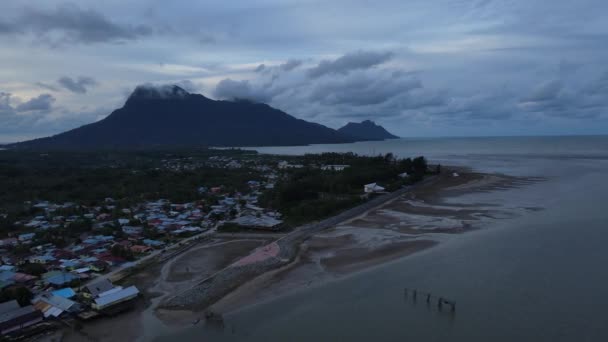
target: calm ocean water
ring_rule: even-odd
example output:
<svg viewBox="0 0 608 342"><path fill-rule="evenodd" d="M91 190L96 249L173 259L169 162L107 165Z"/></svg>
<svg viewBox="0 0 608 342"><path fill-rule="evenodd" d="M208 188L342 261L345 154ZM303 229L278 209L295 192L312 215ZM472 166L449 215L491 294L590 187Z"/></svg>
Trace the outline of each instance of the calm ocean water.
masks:
<svg viewBox="0 0 608 342"><path fill-rule="evenodd" d="M544 207L543 211L531 212L517 218L497 220L481 230L453 237L434 248L366 272L243 310L225 318L231 330L223 333L211 332L198 325L167 336L158 337L160 341L290 341L608 341L608 247L608 136L594 137L548 137L411 139L338 145L260 148L263 153L297 154L330 151L351 151L362 154L393 153L401 157L425 155L432 161L470 166L477 170L523 176L545 177L546 181L511 190L462 196L457 200L473 203L483 202L525 207ZM438 312L433 306L429 309L421 299L417 305L403 300L403 287L415 288L440 294L457 302L458 308L454 315Z"/></svg>

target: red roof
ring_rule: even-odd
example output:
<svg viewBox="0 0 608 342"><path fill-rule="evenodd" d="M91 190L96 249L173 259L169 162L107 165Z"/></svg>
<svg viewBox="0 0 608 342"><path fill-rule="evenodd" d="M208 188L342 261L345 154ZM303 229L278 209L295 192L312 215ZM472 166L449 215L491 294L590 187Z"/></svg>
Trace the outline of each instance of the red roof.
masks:
<svg viewBox="0 0 608 342"><path fill-rule="evenodd" d="M138 245L131 246L130 250L136 253L143 253L148 251L152 249L150 248L152 247L139 245Z"/></svg>

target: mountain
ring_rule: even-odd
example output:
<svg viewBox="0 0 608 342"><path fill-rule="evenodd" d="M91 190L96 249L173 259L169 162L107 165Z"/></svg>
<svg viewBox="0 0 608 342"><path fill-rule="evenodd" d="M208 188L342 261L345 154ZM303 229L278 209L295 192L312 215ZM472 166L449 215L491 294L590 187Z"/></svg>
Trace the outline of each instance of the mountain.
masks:
<svg viewBox="0 0 608 342"><path fill-rule="evenodd" d="M398 137L390 133L383 127L374 123L374 122L369 120L365 120L360 123L356 123L350 122L346 125L338 130L338 132L351 137L357 140L377 140L394 139L398 139Z"/></svg>
<svg viewBox="0 0 608 342"><path fill-rule="evenodd" d="M302 145L320 143L341 143L352 142L357 139L343 135L335 130L322 125L295 118L279 110L264 104L247 101L215 101L198 94L192 94L177 86L165 86L161 87L139 86L130 96L122 108L116 110L102 120L53 136L14 144L13 147L38 148L93 148L179 146L257 146L280 145Z"/></svg>

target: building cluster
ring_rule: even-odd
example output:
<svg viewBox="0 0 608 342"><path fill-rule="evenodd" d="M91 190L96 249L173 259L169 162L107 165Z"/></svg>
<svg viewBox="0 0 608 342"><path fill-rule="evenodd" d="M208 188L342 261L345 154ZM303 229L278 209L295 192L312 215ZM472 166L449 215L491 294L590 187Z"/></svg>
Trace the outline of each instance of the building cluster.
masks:
<svg viewBox="0 0 608 342"><path fill-rule="evenodd" d="M106 273L136 265L143 257L162 253L166 247L180 243L183 239L205 233L209 234L222 225L228 223L250 229L275 230L282 228L283 220L279 212L263 208L258 204L258 198L266 191L273 189L281 174L281 170L299 168L304 166L283 161L264 163L254 160L220 156L208 158L203 165L228 169L249 168L262 177L246 182L246 191L236 192L221 185L202 185L196 188L201 199L186 203L176 203L163 199L126 205L119 200L105 198L96 206L86 206L76 203L57 204L45 201L26 203L32 213L31 217L14 223L19 229L0 238L0 289L4 303L0 303L0 329L3 334L16 334L51 320L71 318L88 319L101 314L115 313L129 307L140 292L136 287L114 286L107 278ZM188 158L163 159L163 168L178 171L188 170L202 166L201 162ZM318 165L323 170L337 172L347 169L350 165ZM364 193L384 191L382 187L374 183L365 185Z"/></svg>
<svg viewBox="0 0 608 342"><path fill-rule="evenodd" d="M101 200L99 205L90 207L74 203L59 204L43 201L26 203L33 216L13 223L18 229L0 239L0 288L5 302L0 304L0 327L2 334L18 334L50 320L71 318L86 319L102 314L117 312L127 307L140 294L137 288L115 286L107 280L106 273L136 265L143 257L162 253L168 246L180 243L183 239L205 233L210 233L223 223L229 222L252 229L276 229L282 225L281 213L263 208L258 205L258 198L265 191L273 188L277 178L276 167L260 164L249 165L234 158L212 158L210 162L225 168L251 167L265 176L260 180L249 180L244 188L249 190L240 192L228 191L223 185L209 186L200 186L196 189L200 196L200 200L186 203L175 203L162 199L134 204L124 207L121 201L108 198ZM192 161L167 160L165 166L178 170L187 169Z"/></svg>

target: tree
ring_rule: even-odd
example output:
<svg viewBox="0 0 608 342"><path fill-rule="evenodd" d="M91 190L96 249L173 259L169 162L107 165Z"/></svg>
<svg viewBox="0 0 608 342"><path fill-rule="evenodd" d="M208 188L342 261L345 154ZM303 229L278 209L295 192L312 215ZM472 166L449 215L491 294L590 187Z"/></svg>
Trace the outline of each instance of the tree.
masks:
<svg viewBox="0 0 608 342"><path fill-rule="evenodd" d="M26 262L21 268L21 269L24 273L29 274L35 276L39 276L44 273L46 272L46 268L41 264L37 263L32 263Z"/></svg>
<svg viewBox="0 0 608 342"><path fill-rule="evenodd" d="M130 260L134 260L134 256L131 250L119 244L114 244L111 249L111 253L113 256L123 258L130 261Z"/></svg>
<svg viewBox="0 0 608 342"><path fill-rule="evenodd" d="M3 289L0 293L0 302L4 302L12 300L16 300L21 306L25 306L30 304L31 299L33 298L33 293L27 288L22 286L18 287L7 288Z"/></svg>
<svg viewBox="0 0 608 342"><path fill-rule="evenodd" d="M414 158L412 162L412 170L414 174L417 178L422 178L427 171L427 163L426 159L422 156L419 157L415 158Z"/></svg>

